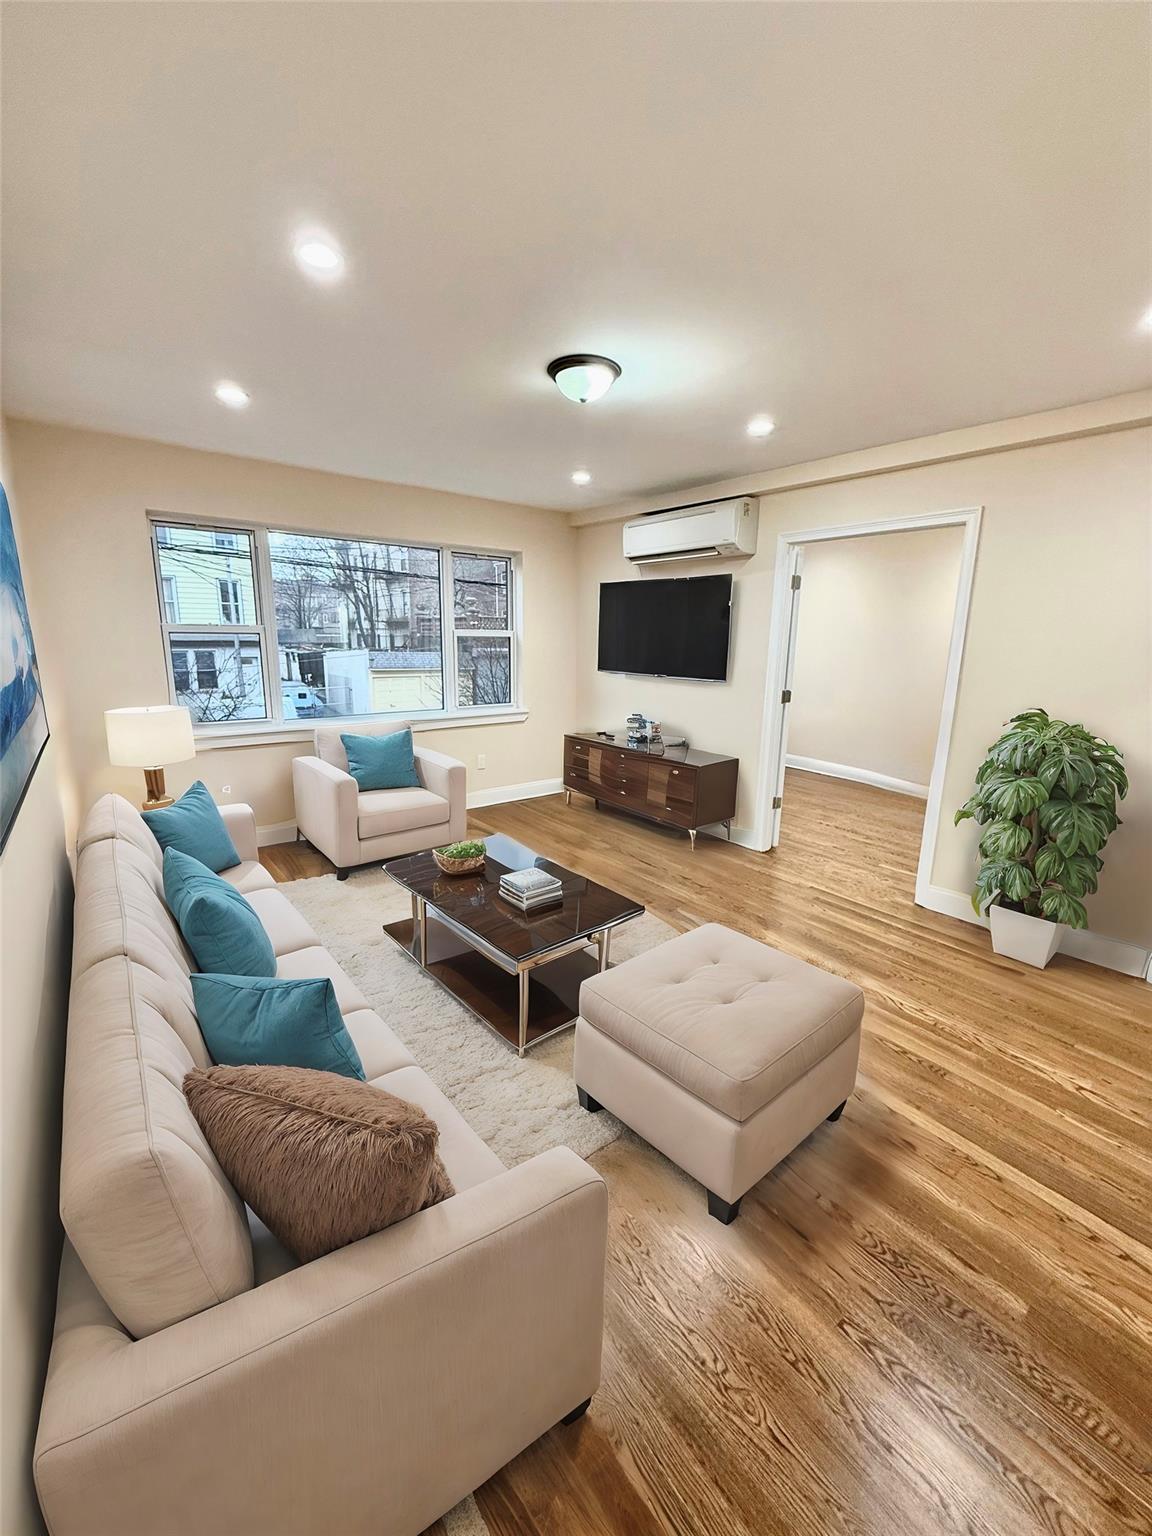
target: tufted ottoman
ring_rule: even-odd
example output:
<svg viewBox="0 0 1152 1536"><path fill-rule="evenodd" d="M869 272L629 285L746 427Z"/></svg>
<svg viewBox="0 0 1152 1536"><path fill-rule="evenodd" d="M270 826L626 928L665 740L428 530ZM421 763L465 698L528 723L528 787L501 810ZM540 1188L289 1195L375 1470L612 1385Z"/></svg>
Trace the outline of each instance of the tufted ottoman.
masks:
<svg viewBox="0 0 1152 1536"><path fill-rule="evenodd" d="M855 1083L864 999L860 987L714 923L678 936L582 983L575 1039L574 1070L581 1105L590 1112L606 1108L707 1187L710 1213L727 1224L737 1215L742 1195L826 1119L837 1120Z"/></svg>

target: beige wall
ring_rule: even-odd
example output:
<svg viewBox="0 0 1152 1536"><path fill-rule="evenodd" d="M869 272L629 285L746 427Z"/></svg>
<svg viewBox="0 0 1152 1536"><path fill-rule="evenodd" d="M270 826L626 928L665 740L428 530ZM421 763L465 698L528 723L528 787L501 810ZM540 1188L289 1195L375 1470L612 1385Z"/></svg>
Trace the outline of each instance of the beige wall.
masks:
<svg viewBox="0 0 1152 1536"><path fill-rule="evenodd" d="M31 1453L52 1321L60 1236L56 1214L59 1154L59 1108L70 946L72 889L55 778L56 746L51 740L39 763L0 860L0 1220L0 1332L2 1452L0 1460L0 1531L9 1536L42 1530L32 1482ZM27 541L27 519L22 514L18 483L11 474L6 440L0 443L0 479L8 492L21 554ZM34 636L38 642L45 616L24 570ZM59 708L51 693L46 697L50 729L55 726Z"/></svg>
<svg viewBox="0 0 1152 1536"><path fill-rule="evenodd" d="M167 700L167 691L146 515L151 510L198 517L244 520L292 529L480 544L522 552L524 610L523 695L530 717L522 723L454 728L422 733L423 744L466 761L471 792L560 777L563 735L573 721L574 534L562 513L499 503L23 421L11 421L8 429L24 501L26 561L44 605L38 633L42 667L59 703L62 772L69 799L68 830L99 793L114 788L137 800L141 794L140 774L108 765L102 716L106 708ZM194 762L168 770L169 787L178 792L199 776L217 797L251 802L262 827L293 820L290 760L309 746L282 744L202 751ZM486 770L477 768L477 755L486 755Z"/></svg>
<svg viewBox="0 0 1152 1536"><path fill-rule="evenodd" d="M805 547L787 748L788 754L883 775L928 788L937 737L964 531L956 526L813 543Z"/></svg>
<svg viewBox="0 0 1152 1536"><path fill-rule="evenodd" d="M933 875L935 885L967 892L974 872L975 834L970 823L954 829L950 812L964 800L984 751L1013 712L1038 704L1115 740L1126 754L1134 789L1122 808L1125 823L1109 844L1100 893L1088 902L1091 926L1103 935L1152 946L1152 659L1149 580L1152 532L1152 429L1139 427L788 490L761 498L759 549L751 560L726 567L736 572L734 649L727 686L605 676L594 671L597 583L635 574L622 557L619 522L580 529L580 649L585 659L580 715L593 728L618 723L636 706L681 729L701 748L734 753L742 759L737 825L749 829L753 824L776 538L782 532L984 505L985 513Z"/></svg>

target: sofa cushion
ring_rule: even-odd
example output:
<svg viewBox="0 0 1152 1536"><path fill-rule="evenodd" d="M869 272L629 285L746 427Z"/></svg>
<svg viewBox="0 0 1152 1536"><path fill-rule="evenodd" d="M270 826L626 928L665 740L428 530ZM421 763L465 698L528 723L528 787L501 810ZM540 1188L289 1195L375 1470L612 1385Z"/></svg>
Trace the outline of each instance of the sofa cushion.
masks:
<svg viewBox="0 0 1152 1536"><path fill-rule="evenodd" d="M127 840L110 838L90 840L78 857L75 890L73 956L73 975L113 955L124 955L184 988L190 1001L191 995L187 977L194 964L175 920L165 904L161 871L152 857Z"/></svg>
<svg viewBox="0 0 1152 1536"><path fill-rule="evenodd" d="M255 889L246 894L245 899L259 918L277 956L299 949L318 946L320 942L312 928L286 897L277 889Z"/></svg>
<svg viewBox="0 0 1152 1536"><path fill-rule="evenodd" d="M341 738L348 760L348 769L361 791L418 788L421 782L416 771L411 728L374 735L359 735L344 733Z"/></svg>
<svg viewBox="0 0 1152 1536"><path fill-rule="evenodd" d="M372 1085L421 1107L436 1123L440 1131L439 1148L440 1156L457 1193L483 1182L505 1171L504 1165L421 1068L413 1064L373 1079Z"/></svg>
<svg viewBox="0 0 1152 1536"><path fill-rule="evenodd" d="M193 1111L230 1178L275 1237L304 1263L379 1231L455 1193L437 1153L438 1130L434 1121L420 1108L364 1083L327 1073L288 1067L232 1066L190 1071L183 1086Z"/></svg>
<svg viewBox="0 0 1152 1536"><path fill-rule="evenodd" d="M859 986L717 924L708 924L676 937L581 984L580 1017L694 1095L739 1122L746 1119L813 1068L860 1026L864 999Z"/></svg>
<svg viewBox="0 0 1152 1536"><path fill-rule="evenodd" d="M306 1068L364 1080L363 1065L340 1015L331 981L326 978L287 980L279 978L192 974L191 981L201 1031L214 1063L225 1065L279 1065Z"/></svg>
<svg viewBox="0 0 1152 1536"><path fill-rule="evenodd" d="M347 974L324 948L317 946L292 951L277 958L277 975L287 979L327 977L333 982L338 1005L342 1014L368 1009L369 1005L363 994Z"/></svg>
<svg viewBox="0 0 1152 1536"><path fill-rule="evenodd" d="M240 892L191 857L169 846L164 853L164 893L169 907L178 922L182 934L202 971L232 975L275 976L276 958L271 941L254 910Z"/></svg>
<svg viewBox="0 0 1152 1536"><path fill-rule="evenodd" d="M77 842L78 855L93 843L113 839L128 842L146 855L159 869L162 858L162 849L137 808L121 795L109 793L103 796L95 803L82 825Z"/></svg>
<svg viewBox="0 0 1152 1536"><path fill-rule="evenodd" d="M170 1015L171 989L158 976L120 954L98 962L75 977L71 995L64 1091L60 1207L63 1224L92 1281L126 1329L140 1338L252 1287L251 1245L243 1208L199 1128L181 1089L185 1074L207 1062L203 1047L190 1051ZM81 856L80 869L101 848L90 848Z"/></svg>
<svg viewBox="0 0 1152 1536"><path fill-rule="evenodd" d="M451 809L448 800L422 788L390 789L361 792L358 797L358 834L361 841L393 833L441 826L448 822Z"/></svg>
<svg viewBox="0 0 1152 1536"><path fill-rule="evenodd" d="M346 725L318 726L314 732L315 752L322 760L346 773L350 770L341 735L350 729ZM412 728L409 720L389 720L376 722L357 722L355 729L358 735L381 735Z"/></svg>
<svg viewBox="0 0 1152 1536"><path fill-rule="evenodd" d="M256 861L244 861L232 867L218 872L220 877L246 895L253 891L271 889L276 885L275 879L263 865Z"/></svg>
<svg viewBox="0 0 1152 1536"><path fill-rule="evenodd" d="M141 812L143 819L163 849L176 849L198 860L213 872L238 865L240 858L222 817L205 785L197 779L173 805Z"/></svg>
<svg viewBox="0 0 1152 1536"><path fill-rule="evenodd" d="M372 1079L402 1067L415 1065L413 1056L396 1034L384 1023L377 1013L367 1007L343 1012L343 1020L364 1066L366 1078Z"/></svg>

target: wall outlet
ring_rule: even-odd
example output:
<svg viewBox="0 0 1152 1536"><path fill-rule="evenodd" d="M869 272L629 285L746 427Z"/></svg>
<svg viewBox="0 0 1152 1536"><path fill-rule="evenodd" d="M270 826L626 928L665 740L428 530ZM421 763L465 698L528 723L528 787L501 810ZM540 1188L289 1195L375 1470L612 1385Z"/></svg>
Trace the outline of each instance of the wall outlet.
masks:
<svg viewBox="0 0 1152 1536"><path fill-rule="evenodd" d="M227 796L231 794L231 788L230 784L226 784L221 787L221 795Z"/></svg>
<svg viewBox="0 0 1152 1536"><path fill-rule="evenodd" d="M481 753L477 755L477 759L476 762L478 771L486 769L486 754Z"/></svg>

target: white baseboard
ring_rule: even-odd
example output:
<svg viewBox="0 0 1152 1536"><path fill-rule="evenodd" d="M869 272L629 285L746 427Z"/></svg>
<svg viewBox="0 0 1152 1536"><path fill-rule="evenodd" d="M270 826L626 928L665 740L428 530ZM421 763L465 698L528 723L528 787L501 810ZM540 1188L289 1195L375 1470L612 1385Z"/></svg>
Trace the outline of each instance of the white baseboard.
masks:
<svg viewBox="0 0 1152 1536"><path fill-rule="evenodd" d="M562 779L556 778L513 784L489 790L478 790L469 792L467 796L467 807L471 809L509 802L561 793L564 787Z"/></svg>
<svg viewBox="0 0 1152 1536"><path fill-rule="evenodd" d="M786 767L822 775L859 782L890 791L927 800L930 786L900 779L865 769L790 754L785 757Z"/></svg>
<svg viewBox="0 0 1152 1536"><path fill-rule="evenodd" d="M1129 976L1142 977L1148 976L1152 958L1147 948L1084 929L1064 929L1059 946L1059 952ZM967 895L938 886L918 887L915 900L920 906L985 928L989 927L987 918L976 914Z"/></svg>
<svg viewBox="0 0 1152 1536"><path fill-rule="evenodd" d="M289 842L295 840L297 832L297 826L295 820L266 826L257 826L257 842L260 847Z"/></svg>
<svg viewBox="0 0 1152 1536"><path fill-rule="evenodd" d="M713 837L722 842L728 841L751 850L761 852L765 851L760 845L752 828L732 826L730 839L721 823L715 823L699 829L701 835Z"/></svg>

